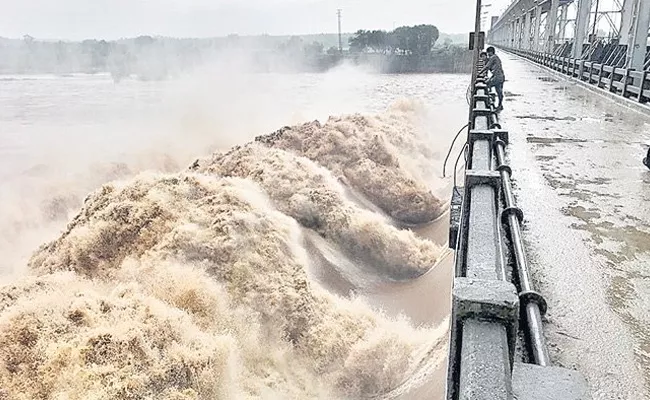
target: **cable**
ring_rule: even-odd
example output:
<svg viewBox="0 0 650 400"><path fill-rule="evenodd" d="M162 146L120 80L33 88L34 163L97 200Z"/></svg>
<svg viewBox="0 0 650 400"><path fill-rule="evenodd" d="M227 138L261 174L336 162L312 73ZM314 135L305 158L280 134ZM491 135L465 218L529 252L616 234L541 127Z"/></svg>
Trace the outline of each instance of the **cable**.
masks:
<svg viewBox="0 0 650 400"><path fill-rule="evenodd" d="M464 129L468 127L470 123L468 123L460 129L453 140L448 152L448 153L443 164L443 178L447 177L446 176L446 166L456 141Z"/></svg>
<svg viewBox="0 0 650 400"><path fill-rule="evenodd" d="M467 156L468 144L466 141L458 156L455 164L454 171L454 191L459 195L461 195L457 187L457 176L458 164L462 155L464 154L465 156L465 167L467 162Z"/></svg>

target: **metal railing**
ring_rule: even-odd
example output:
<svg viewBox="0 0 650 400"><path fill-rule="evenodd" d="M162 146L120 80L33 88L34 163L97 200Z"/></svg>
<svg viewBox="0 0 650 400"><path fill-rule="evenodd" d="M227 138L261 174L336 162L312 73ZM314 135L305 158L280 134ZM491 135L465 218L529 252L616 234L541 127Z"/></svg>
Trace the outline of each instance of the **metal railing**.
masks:
<svg viewBox="0 0 650 400"><path fill-rule="evenodd" d="M456 250L452 317L447 387L447 400L498 400L529 399L586 400L590 398L584 379L576 372L553 367L546 346L542 326L546 303L541 295L534 290L529 274L522 233L523 211L516 206L511 180L512 170L506 163L506 150L509 138L508 132L502 129L494 104L494 96L489 92L484 75L477 75L470 103L470 127L467 138L466 167L464 186L454 188L451 211L450 246ZM525 342L522 346L516 346L522 336ZM477 70L483 66L479 61Z"/></svg>
<svg viewBox="0 0 650 400"><path fill-rule="evenodd" d="M554 55L536 51L507 48L502 49L506 51L518 55L543 66L547 67L560 73L594 86L612 94L616 95L644 104L650 101L650 79L648 70L639 71L592 62Z"/></svg>

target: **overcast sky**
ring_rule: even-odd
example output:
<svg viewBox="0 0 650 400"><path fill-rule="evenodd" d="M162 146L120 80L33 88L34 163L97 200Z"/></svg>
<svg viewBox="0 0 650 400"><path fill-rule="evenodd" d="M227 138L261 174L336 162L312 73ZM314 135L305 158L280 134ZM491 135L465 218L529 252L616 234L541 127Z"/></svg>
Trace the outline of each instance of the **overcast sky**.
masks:
<svg viewBox="0 0 650 400"><path fill-rule="evenodd" d="M181 37L204 37L221 36L233 33L244 35L268 33L273 35L285 34L331 33L337 31L336 8L343 8L343 31L350 32L360 29L391 29L395 26L428 23L436 25L443 33L463 33L472 30L475 4L473 0L0 0L0 36L16 38L26 34L43 39L62 39L75 40L89 38L113 39L148 34ZM500 3L508 0L493 0Z"/></svg>

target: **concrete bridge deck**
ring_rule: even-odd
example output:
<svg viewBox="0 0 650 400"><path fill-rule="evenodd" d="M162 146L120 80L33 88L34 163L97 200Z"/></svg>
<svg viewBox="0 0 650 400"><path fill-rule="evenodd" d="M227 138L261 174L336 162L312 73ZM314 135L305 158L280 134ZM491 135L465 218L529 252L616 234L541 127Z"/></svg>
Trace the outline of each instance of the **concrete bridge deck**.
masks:
<svg viewBox="0 0 650 400"><path fill-rule="evenodd" d="M507 80L505 85L506 99L501 121L510 133L510 162L519 206L526 212L525 237L530 264L538 288L547 298L549 306L545 331L554 364L580 370L588 380L594 399L650 400L650 172L642 163L650 138L650 113L646 115L589 92L575 83L513 55L500 52Z"/></svg>

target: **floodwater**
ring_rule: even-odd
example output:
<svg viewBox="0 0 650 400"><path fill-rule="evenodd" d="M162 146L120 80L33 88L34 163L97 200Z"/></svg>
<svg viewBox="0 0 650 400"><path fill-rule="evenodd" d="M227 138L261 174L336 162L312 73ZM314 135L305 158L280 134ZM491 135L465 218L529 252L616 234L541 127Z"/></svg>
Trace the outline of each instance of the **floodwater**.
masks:
<svg viewBox="0 0 650 400"><path fill-rule="evenodd" d="M457 75L376 75L353 69L343 68L327 74L271 75L226 75L216 71L168 82L124 81L117 85L107 76L10 76L0 78L0 255L0 280L8 283L25 275L27 259L39 245L56 238L76 213L87 194L108 181L130 177L145 169L174 173L185 169L197 158L244 143L283 126L349 113L380 113L400 98L424 103L430 127L427 131L429 145L436 150L430 160L432 175L423 177L435 195L447 201L451 193L451 178L441 178L442 162L453 137L466 122L467 108L465 95L469 77ZM353 281L345 273L346 265L334 250L314 236L310 253L319 270L311 271L313 278L332 293L342 296L359 296L377 312L390 318L405 317L410 327L443 327L450 312L451 255L448 251L438 266L420 278L399 282L362 275ZM444 367L433 371L422 368L415 371L411 379L388 396L392 398L443 398ZM444 248L447 241L448 215L444 214L438 221L416 230L420 237L428 238ZM351 273L361 273L350 264Z"/></svg>
<svg viewBox="0 0 650 400"><path fill-rule="evenodd" d="M539 288L550 302L546 331L554 362L583 372L589 382L595 399L620 399L633 400L650 399L650 252L650 171L641 163L650 142L650 119L645 115L590 92L547 71L513 56L503 55L503 62L507 77L505 110L501 116L511 136L510 154L518 200L526 215L525 236L533 270Z"/></svg>
<svg viewBox="0 0 650 400"><path fill-rule="evenodd" d="M15 228L0 233L0 253L10 253L9 259L0 260L0 270L5 274L12 269L17 255L23 260L33 247L45 241L61 229L60 221L44 229L52 215L42 216L42 201L56 197L65 203L69 194L82 198L102 183L128 170L132 173L147 169L174 171L217 149L227 149L284 126L318 119L324 122L330 115L382 112L399 98L421 100L430 112L430 139L443 158L454 135L465 122L467 77L462 75L377 75L344 68L328 74L289 74L225 75L209 72L179 80L166 82L125 81L116 85L108 75L59 77L55 76L0 76L0 182L1 226ZM53 206L50 214L66 219L71 215L59 215L59 207ZM15 229L23 230L18 238Z"/></svg>

